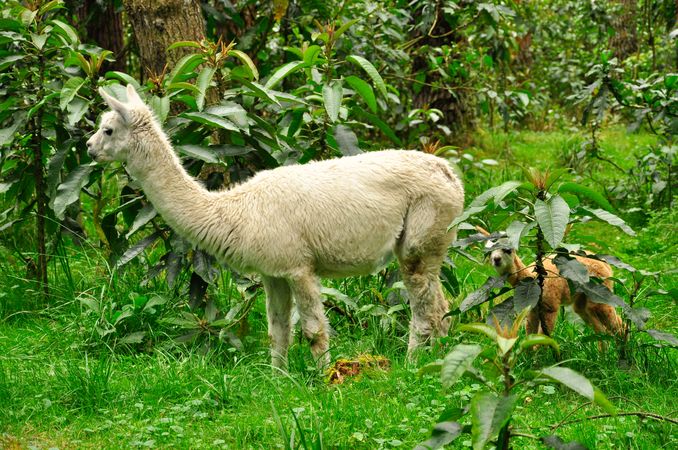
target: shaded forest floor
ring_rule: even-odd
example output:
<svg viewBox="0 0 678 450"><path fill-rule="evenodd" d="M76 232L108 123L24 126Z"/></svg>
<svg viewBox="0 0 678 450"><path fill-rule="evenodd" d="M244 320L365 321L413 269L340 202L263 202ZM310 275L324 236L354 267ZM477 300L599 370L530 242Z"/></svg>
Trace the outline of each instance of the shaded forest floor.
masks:
<svg viewBox="0 0 678 450"><path fill-rule="evenodd" d="M189 448L264 448L315 447L320 440L325 448L410 448L429 437L432 427L446 410L463 406L480 385L466 377L451 390L444 390L438 377L416 375L420 366L444 356L447 350L468 337L453 332L441 345L420 354L415 362L405 360L406 337L401 326L383 327L384 316L365 314L358 325L338 313L327 313L336 332L331 349L334 359L364 354L381 355L392 361L389 371L370 371L343 385L330 385L313 369L307 344L296 337L291 349L289 374L272 376L269 362L263 297L257 300L249 319L250 329L242 352L220 347L210 350L165 342L141 351L110 351L104 346L91 346L92 322L84 319L77 292L67 294L58 287L63 280L52 280L61 299L48 307L22 313L21 305L31 301L31 284L19 275L23 270L9 255L1 255L0 300L6 319L0 321L0 448L126 448L130 447ZM601 352L589 329L561 317L554 335L569 366L583 373L610 398L620 411L644 411L675 418L678 394L676 349L659 348L640 335L630 364L621 364L614 344ZM556 167L577 166L581 183L596 188L624 181L624 174L604 161L591 161L588 168L575 154L587 137L568 132L524 133L505 135L478 133L476 147L466 150L476 161L492 158L500 165L467 169L467 200L501 181L521 178L520 166ZM631 238L606 225L591 222L574 228L570 240L605 250L638 268L662 274L648 286L674 294L678 289L676 212L665 210L631 212L631 224L639 235ZM556 429L563 440L575 439L591 448L675 448L678 443L678 428L666 422L629 416L565 424ZM532 436L544 436L560 423L603 413L571 392L554 385L528 386L514 414L514 425ZM637 161L633 156L655 142L653 136L614 130L604 133L600 141L603 154L627 170ZM112 282L106 277L101 256L74 247L72 271L79 292ZM669 296L650 296L642 304L652 312L649 328L678 332L676 299ZM328 284L357 300L359 307L387 294L377 275ZM454 254L462 293L451 302L457 304L493 271ZM177 296L163 285L140 287L143 270L128 270L115 284L119 296L158 294L172 299ZM548 351L539 351L520 360L521 371L556 362ZM529 438L516 438L515 448L543 448L541 443ZM470 447L470 438L461 438L451 446L455 448ZM479 319L472 314L465 322Z"/></svg>

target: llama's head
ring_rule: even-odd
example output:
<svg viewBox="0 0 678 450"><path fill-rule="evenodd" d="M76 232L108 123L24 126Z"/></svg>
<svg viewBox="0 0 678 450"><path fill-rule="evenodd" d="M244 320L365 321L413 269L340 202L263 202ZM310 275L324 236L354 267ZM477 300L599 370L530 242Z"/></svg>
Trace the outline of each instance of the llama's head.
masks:
<svg viewBox="0 0 678 450"><path fill-rule="evenodd" d="M512 273L515 271L514 264L515 250L511 245L507 238L502 238L495 240L488 240L486 243L486 249L489 253L488 259L499 275L504 275Z"/></svg>
<svg viewBox="0 0 678 450"><path fill-rule="evenodd" d="M88 153L96 162L119 161L126 161L133 142L135 131L152 120L152 114L140 97L133 86L129 84L126 90L128 101L124 103L108 95L102 88L98 89L101 95L112 110L103 114L99 128L95 134L87 141Z"/></svg>

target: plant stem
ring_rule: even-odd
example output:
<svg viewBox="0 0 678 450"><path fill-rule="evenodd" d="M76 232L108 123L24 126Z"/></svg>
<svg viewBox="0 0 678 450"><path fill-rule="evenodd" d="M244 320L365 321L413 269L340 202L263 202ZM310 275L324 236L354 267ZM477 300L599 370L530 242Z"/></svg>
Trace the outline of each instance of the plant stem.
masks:
<svg viewBox="0 0 678 450"><path fill-rule="evenodd" d="M537 224L536 245L536 251L535 268L537 275L537 279L540 290L540 296L537 305L537 309L543 335L550 336L550 331L546 325L546 317L544 308L542 308L544 281L547 274L543 262L545 256L544 243L545 238L541 227ZM540 189L537 194L538 200L546 201L546 192L544 189Z"/></svg>

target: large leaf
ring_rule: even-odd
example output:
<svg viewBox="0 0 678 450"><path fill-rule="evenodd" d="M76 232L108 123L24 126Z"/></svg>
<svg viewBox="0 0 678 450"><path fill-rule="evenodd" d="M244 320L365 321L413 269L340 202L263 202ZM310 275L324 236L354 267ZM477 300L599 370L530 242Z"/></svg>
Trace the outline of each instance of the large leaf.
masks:
<svg viewBox="0 0 678 450"><path fill-rule="evenodd" d="M249 123L247 117L247 111L240 105L234 102L223 102L219 104L207 107L204 112L215 115L228 118L240 128L244 130L249 129Z"/></svg>
<svg viewBox="0 0 678 450"><path fill-rule="evenodd" d="M570 209L566 201L562 197L555 195L545 202L538 199L535 201L534 208L536 219L544 234L545 239L553 249L557 248L564 237L565 231L569 221Z"/></svg>
<svg viewBox="0 0 678 450"><path fill-rule="evenodd" d="M188 112L181 114L181 117L187 118L199 123L205 124L210 126L224 129L232 131L240 131L239 127L229 120L215 115L203 112Z"/></svg>
<svg viewBox="0 0 678 450"><path fill-rule="evenodd" d="M585 377L572 369L565 367L554 366L543 369L541 372L544 376L560 383L588 399L592 401L594 400L594 388L590 381Z"/></svg>
<svg viewBox="0 0 678 450"><path fill-rule="evenodd" d="M609 212L602 209L593 209L581 208L586 212L591 214L597 218L619 228L623 231L631 236L635 236L636 234L624 221L624 220L613 214Z"/></svg>
<svg viewBox="0 0 678 450"><path fill-rule="evenodd" d="M148 247L160 237L162 233L161 231L157 231L141 240L136 244L123 253L116 263L116 268L121 267L129 262L144 251Z"/></svg>
<svg viewBox="0 0 678 450"><path fill-rule="evenodd" d="M151 204L149 203L139 210L130 229L125 236L127 240L131 236L137 231L157 216L157 212Z"/></svg>
<svg viewBox="0 0 678 450"><path fill-rule="evenodd" d="M462 302L459 308L462 313L489 300L491 291L504 285L506 280L506 277L491 277L478 289L467 296Z"/></svg>
<svg viewBox="0 0 678 450"><path fill-rule="evenodd" d="M519 313L526 308L532 308L536 306L540 298L541 292L538 282L535 278L528 277L528 278L521 280L516 287L513 299L514 312Z"/></svg>
<svg viewBox="0 0 678 450"><path fill-rule="evenodd" d="M571 182L561 184L558 189L558 193L567 193L576 195L580 201L585 198L595 203L606 211L610 212L614 211L614 209L604 196L595 190L579 184Z"/></svg>
<svg viewBox="0 0 678 450"><path fill-rule="evenodd" d="M357 55L350 55L345 59L355 64L364 70L372 80L375 86L384 97L387 98L387 93L386 86L381 76L373 65L369 61L362 57Z"/></svg>
<svg viewBox="0 0 678 450"><path fill-rule="evenodd" d="M78 76L70 78L63 86L60 92L60 109L64 110L77 94L80 88L85 84L86 80Z"/></svg>
<svg viewBox="0 0 678 450"><path fill-rule="evenodd" d="M264 85L265 89L272 89L286 77L292 73L308 65L303 61L293 61L282 66L274 72Z"/></svg>
<svg viewBox="0 0 678 450"><path fill-rule="evenodd" d="M463 428L458 422L442 422L435 425L431 434L431 438L419 444L415 448L415 450L432 450L440 448L448 444L458 437L461 433Z"/></svg>
<svg viewBox="0 0 678 450"><path fill-rule="evenodd" d="M373 90L371 86L366 82L360 78L352 75L345 78L346 82L359 94L368 106L373 113L377 113L377 104L375 95Z"/></svg>
<svg viewBox="0 0 678 450"><path fill-rule="evenodd" d="M475 207L485 205L491 198L496 205L503 200L508 195L517 189L522 183L515 181L507 181L499 186L493 187L485 191L476 197L471 203L470 207Z"/></svg>
<svg viewBox="0 0 678 450"><path fill-rule="evenodd" d="M197 78L196 85L199 91L196 97L196 104L199 111L202 111L204 107L206 95L216 71L216 69L212 67L204 67L200 72Z"/></svg>
<svg viewBox="0 0 678 450"><path fill-rule="evenodd" d="M177 150L181 153L193 158L209 163L217 163L218 159L215 155L213 151L206 147L198 145L189 144L185 145L177 146Z"/></svg>
<svg viewBox="0 0 678 450"><path fill-rule="evenodd" d="M457 329L460 331L478 333L483 334L489 338L493 341L497 341L497 334L496 329L486 324L480 323L461 324Z"/></svg>
<svg viewBox="0 0 678 450"><path fill-rule="evenodd" d="M355 107L351 109L355 113L368 121L378 128L380 131L399 147L403 145L401 140L396 134L389 126L389 125L376 115L362 109L363 108Z"/></svg>
<svg viewBox="0 0 678 450"><path fill-rule="evenodd" d="M561 255L554 258L554 262L558 269L561 276L577 283L588 283L590 278L588 270L586 266L576 259L571 259Z"/></svg>
<svg viewBox="0 0 678 450"><path fill-rule="evenodd" d="M79 166L68 175L64 182L58 185L53 205L53 209L57 218L63 219L66 208L79 199L81 189L88 183L90 174L93 169L93 164L89 163L84 165Z"/></svg>
<svg viewBox="0 0 678 450"><path fill-rule="evenodd" d="M484 449L486 444L497 435L503 426L510 420L517 398L515 395L497 397L494 393L478 393L471 401L472 444L474 450L480 450Z"/></svg>
<svg viewBox="0 0 678 450"><path fill-rule="evenodd" d="M518 249L520 245L520 241L522 237L526 234L535 226L536 226L536 222L532 222L528 224L523 222L518 221L514 221L507 227L506 232L511 248Z"/></svg>
<svg viewBox="0 0 678 450"><path fill-rule="evenodd" d="M19 61L27 56L25 55L12 55L1 58L0 59L0 71L4 70L18 61Z"/></svg>
<svg viewBox="0 0 678 450"><path fill-rule="evenodd" d="M229 51L229 56L233 56L240 60L250 71L254 80L259 80L259 73L254 63L249 56L245 53L239 50L233 49Z"/></svg>
<svg viewBox="0 0 678 450"><path fill-rule="evenodd" d="M449 388L454 385L465 372L471 367L473 362L482 350L482 346L475 344L459 344L452 349L452 351L444 358L441 369L441 380L444 387Z"/></svg>
<svg viewBox="0 0 678 450"><path fill-rule="evenodd" d="M358 138L348 126L341 124L343 125L338 125L334 128L333 133L335 139L343 156L350 156L362 153L362 151L359 147L358 142Z"/></svg>
<svg viewBox="0 0 678 450"><path fill-rule="evenodd" d="M461 223L465 221L472 216L486 209L485 205L481 206L471 206L464 210L462 214L459 216L449 225L448 229L452 228Z"/></svg>
<svg viewBox="0 0 678 450"><path fill-rule="evenodd" d="M549 337L542 334L532 334L527 336L521 341L520 346L521 349L528 348L539 345L544 345L552 347L556 352L559 352L559 346L557 342L553 339Z"/></svg>
<svg viewBox="0 0 678 450"><path fill-rule="evenodd" d="M324 107L331 122L336 122L338 118L342 100L343 93L341 82L337 81L333 81L328 84L323 85L322 92Z"/></svg>
<svg viewBox="0 0 678 450"><path fill-rule="evenodd" d="M167 78L170 85L178 82L182 82L190 78L197 67L204 62L205 58L202 54L196 54L190 54L183 57L177 62Z"/></svg>
<svg viewBox="0 0 678 450"><path fill-rule="evenodd" d="M664 332L652 329L649 329L645 331L656 340L662 341L668 343L674 347L678 347L678 338L672 334L667 332Z"/></svg>

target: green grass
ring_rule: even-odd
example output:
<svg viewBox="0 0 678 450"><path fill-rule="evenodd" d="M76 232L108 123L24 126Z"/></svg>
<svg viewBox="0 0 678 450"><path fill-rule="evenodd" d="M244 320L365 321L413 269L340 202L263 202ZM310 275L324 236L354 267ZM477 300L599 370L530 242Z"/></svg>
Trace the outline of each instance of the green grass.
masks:
<svg viewBox="0 0 678 450"><path fill-rule="evenodd" d="M313 368L308 345L297 335L291 348L289 374L274 375L270 366L263 299L259 298L249 318L250 329L241 352L223 344L210 347L174 344L172 329L153 318L151 345L114 348L95 331L95 316L80 305L80 299L93 298L124 304L137 295L163 295L171 302L158 316L170 316L180 309L185 293L168 289L162 279L141 287L143 264L133 265L124 273L112 278L102 256L92 249L68 246L70 282L62 266L51 266L52 288L56 295L49 306L40 304L35 290L20 263L6 250L0 251L0 435L0 448L286 448L291 439L310 448L322 440L325 448L410 448L429 437L432 427L446 410L462 407L482 385L466 377L451 389L443 389L437 376L417 376L420 367L443 356L456 343L479 339L454 332L429 351L422 351L415 362L406 361L405 310L389 316L357 311L350 315L327 313L336 334L332 339L332 358L351 357L364 353L386 356L391 362L390 370L370 372L343 385L330 385ZM657 348L648 336L639 334L631 365L620 365L614 344L601 353L589 329L560 317L555 333L566 365L584 374L611 399L619 411L648 412L676 419L678 363L675 349ZM648 295L654 290L677 290L676 213L666 211L649 214L647 221L636 228L637 238L629 237L607 225L592 222L575 227L568 239L615 255L640 269L661 272L661 276L650 277L639 301L653 313L648 327L677 332L675 298ZM523 133L506 135L480 134L472 151L476 159L495 158L502 164L469 182L468 199L490 186L521 175L516 165L560 166L563 153L586 138L569 132ZM667 422L629 416L562 424L556 431L565 440L575 439L591 448L673 448L678 442L678 429ZM526 384L517 406L513 424L527 434L542 436L563 421L578 420L604 412L561 386ZM379 275L329 283L357 301L358 305L379 304L385 294ZM615 129L602 134L601 145L608 154L619 158L655 141L651 135L631 135ZM455 304L481 284L493 270L456 255L455 260L462 293L451 301ZM519 360L519 373L557 362L549 352L543 350ZM517 436L514 448L544 448L537 440ZM595 165L600 177L613 177L615 172L604 163ZM453 449L470 447L470 435L464 435L452 444ZM460 317L463 322L479 320L477 312ZM225 303L224 294L214 289L209 293ZM629 283L629 274L617 269L617 276ZM475 257L482 258L481 250L470 249Z"/></svg>

